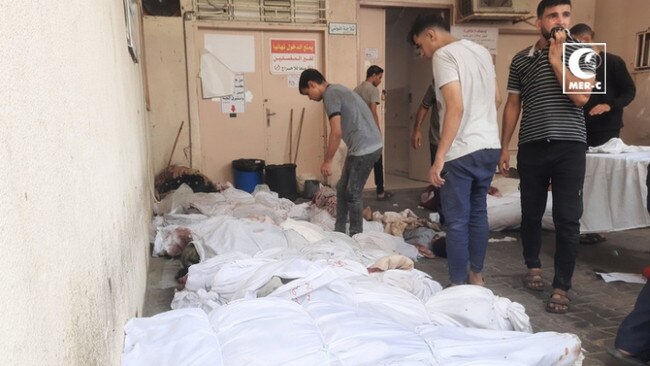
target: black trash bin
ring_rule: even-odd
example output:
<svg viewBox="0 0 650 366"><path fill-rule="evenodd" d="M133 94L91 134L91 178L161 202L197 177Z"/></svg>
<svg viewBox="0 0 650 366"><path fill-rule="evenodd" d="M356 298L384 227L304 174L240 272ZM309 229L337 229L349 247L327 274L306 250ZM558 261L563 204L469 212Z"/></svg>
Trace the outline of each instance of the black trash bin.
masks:
<svg viewBox="0 0 650 366"><path fill-rule="evenodd" d="M238 159L232 161L233 174L234 178L234 184L235 188L251 193L254 191L256 185L263 183L263 172L265 165L265 161L260 159Z"/></svg>
<svg viewBox="0 0 650 366"><path fill-rule="evenodd" d="M267 165L265 169L265 181L271 190L278 193L279 197L288 199L294 201L297 197L296 164L282 164L280 165Z"/></svg>

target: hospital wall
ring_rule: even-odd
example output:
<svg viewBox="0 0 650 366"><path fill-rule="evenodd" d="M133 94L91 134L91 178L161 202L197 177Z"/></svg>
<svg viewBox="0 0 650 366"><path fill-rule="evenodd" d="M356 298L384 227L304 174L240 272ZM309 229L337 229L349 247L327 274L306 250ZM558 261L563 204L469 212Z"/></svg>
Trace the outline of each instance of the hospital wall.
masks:
<svg viewBox="0 0 650 366"><path fill-rule="evenodd" d="M153 169L157 172L166 166L171 157L172 163L190 165L190 126L197 123L188 119L182 18L178 17L163 18L146 16L144 20L145 48L147 55L147 90L149 94L149 112ZM649 9L645 4L645 0L630 0L624 8L608 0L574 0L572 24L583 22L593 25L600 40L607 42L609 50L622 56L626 61L631 72L634 57L636 32L646 29ZM459 25L499 27L498 49L495 58L498 82L505 102L508 68L513 55L536 39L535 17L524 22L459 23ZM349 67L359 63L359 39L354 36L326 35L326 67L328 80L347 85L355 85L363 78L358 67ZM630 144L650 144L650 132L649 115L646 106L650 91L650 72L632 72L638 89L637 99L625 110L625 127L622 132L623 139ZM359 10L363 6L381 7L392 6L427 6L438 5L444 8L455 3L451 0L427 1L404 0L372 1L330 0L328 6L328 22L357 23ZM517 149L517 138L516 133L509 146L514 159ZM182 122L185 122L175 150L172 157L173 144ZM535 12L537 1L533 0L528 2L531 13ZM503 103L498 115L501 120Z"/></svg>
<svg viewBox="0 0 650 366"><path fill-rule="evenodd" d="M650 3L646 0L628 0L621 2L598 0L596 4L596 24L594 28L596 42L606 42L607 51L622 57L635 83L637 91L636 97L624 111L624 127L621 131L621 137L626 144L637 145L650 145L650 70L635 71L634 66L636 51L636 32L647 31L650 27Z"/></svg>
<svg viewBox="0 0 650 366"><path fill-rule="evenodd" d="M0 325L0 356L2 365L119 365L123 344L123 326L128 319L141 313L145 290L148 259L148 224L151 218L151 178L141 64L133 63L127 49L123 1L95 1L73 0L65 2L3 2L0 6L0 49L4 51L0 61L0 160L0 250L4 258L0 271Z"/></svg>

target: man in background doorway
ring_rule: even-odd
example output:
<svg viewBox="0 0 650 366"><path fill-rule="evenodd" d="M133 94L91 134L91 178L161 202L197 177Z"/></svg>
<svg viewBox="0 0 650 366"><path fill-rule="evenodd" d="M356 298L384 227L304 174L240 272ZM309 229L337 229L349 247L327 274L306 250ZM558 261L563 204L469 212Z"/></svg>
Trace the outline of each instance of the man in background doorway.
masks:
<svg viewBox="0 0 650 366"><path fill-rule="evenodd" d="M620 130L623 126L623 108L631 103L635 96L636 90L634 83L626 67L624 60L620 57L610 53L606 53L601 49L594 46L595 51L600 55L601 62L596 69L596 81L601 83L601 88L595 87L589 100L583 108L586 126L587 144L590 147L602 145L611 139L620 137ZM570 31L573 37L585 43L593 43L594 33L591 27L584 23L580 23L573 26ZM594 244L607 240L603 233L590 233L580 235L580 244ZM596 94L604 91L606 94Z"/></svg>
<svg viewBox="0 0 650 366"><path fill-rule="evenodd" d="M440 138L440 122L433 81L427 89L416 112L413 128L410 139L412 147L417 150L422 144L422 136L420 129L428 112L430 111L430 121L428 137L429 139L430 165L433 165ZM439 187L434 187L433 190L435 205L439 212L441 211L440 192ZM440 222L444 222L442 216Z"/></svg>
<svg viewBox="0 0 650 366"><path fill-rule="evenodd" d="M366 76L366 80L360 83L354 90L364 101L370 109L375 122L381 134L381 128L377 110L377 106L380 104L381 100L379 91L377 87L382 81L384 70L380 67L376 65L372 65L367 69ZM384 200L388 199L392 196L391 192L385 191L384 185L383 166L383 156L380 155L379 159L374 165L374 180L376 187L377 200Z"/></svg>
<svg viewBox="0 0 650 366"><path fill-rule="evenodd" d="M613 138L620 137L620 130L623 126L623 109L635 99L636 89L633 81L622 58L614 54L606 53L601 49L594 46L595 51L600 55L601 62L596 68L596 82L602 82L605 90L594 87L593 92L589 100L583 107L585 119L588 147L601 145ZM583 23L578 23L571 28L571 35L582 42L587 43L593 43L594 32L591 27ZM605 91L605 94L594 94Z"/></svg>
<svg viewBox="0 0 650 366"><path fill-rule="evenodd" d="M349 149L337 187L337 205L335 231L345 233L348 216L350 221L349 232L350 236L363 232L362 201L362 192L373 166L380 157L383 145L381 133L376 127L370 110L360 96L342 85L328 83L324 77L317 69L307 69L302 72L299 81L299 92L314 101L322 101L330 123L330 129L325 157L324 161L321 166L321 172L326 178L332 174L332 161L342 138Z"/></svg>

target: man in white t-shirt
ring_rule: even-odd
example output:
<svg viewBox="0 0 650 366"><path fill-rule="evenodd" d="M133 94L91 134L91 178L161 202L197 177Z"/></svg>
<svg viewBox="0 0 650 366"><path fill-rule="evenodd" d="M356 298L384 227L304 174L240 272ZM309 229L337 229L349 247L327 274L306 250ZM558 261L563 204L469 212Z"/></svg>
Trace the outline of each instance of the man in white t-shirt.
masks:
<svg viewBox="0 0 650 366"><path fill-rule="evenodd" d="M468 40L459 40L451 35L449 24L438 15L425 15L417 18L412 25L408 40L416 46L422 56L432 59L436 98L440 103L441 134L434 162L429 171L430 180L434 186L440 187L442 210L445 219L449 277L452 285L466 284L484 285L482 270L487 247L488 228L486 196L500 157L500 145L496 111L499 101L495 71L490 54L484 47Z"/></svg>

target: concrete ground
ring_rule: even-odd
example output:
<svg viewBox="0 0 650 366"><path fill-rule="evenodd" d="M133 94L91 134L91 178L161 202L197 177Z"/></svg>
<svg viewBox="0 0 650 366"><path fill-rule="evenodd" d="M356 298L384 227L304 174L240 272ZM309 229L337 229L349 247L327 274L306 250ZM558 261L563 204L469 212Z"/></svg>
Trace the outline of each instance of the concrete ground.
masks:
<svg viewBox="0 0 650 366"><path fill-rule="evenodd" d="M498 232L489 233L491 238L514 237L516 241L490 243L484 267L485 286L496 294L522 304L526 308L535 332L547 331L566 332L578 335L586 352L585 366L615 366L620 364L605 353L606 348L612 346L619 324L632 308L642 285L618 282L606 283L594 272L617 272L640 273L644 266L650 265L650 228L607 233L607 241L594 245L582 245L573 279L573 289L569 292L572 300L570 313L563 315L546 313L543 302L549 297L551 288L539 293L523 289L522 282L525 268L521 254L520 236L518 231ZM181 265L178 260L152 258L149 270L148 285L143 316L151 316L169 309L175 286L174 275ZM364 203L376 211L400 211L408 207L421 217L426 217L429 211L417 207L422 188L393 190L394 196L388 201L376 201L374 192L368 191L364 193ZM552 282L553 272L554 232L546 231L543 235L543 247L541 257L544 272L542 276L547 283ZM416 263L416 268L428 273L443 285L448 283L446 259L422 259Z"/></svg>

